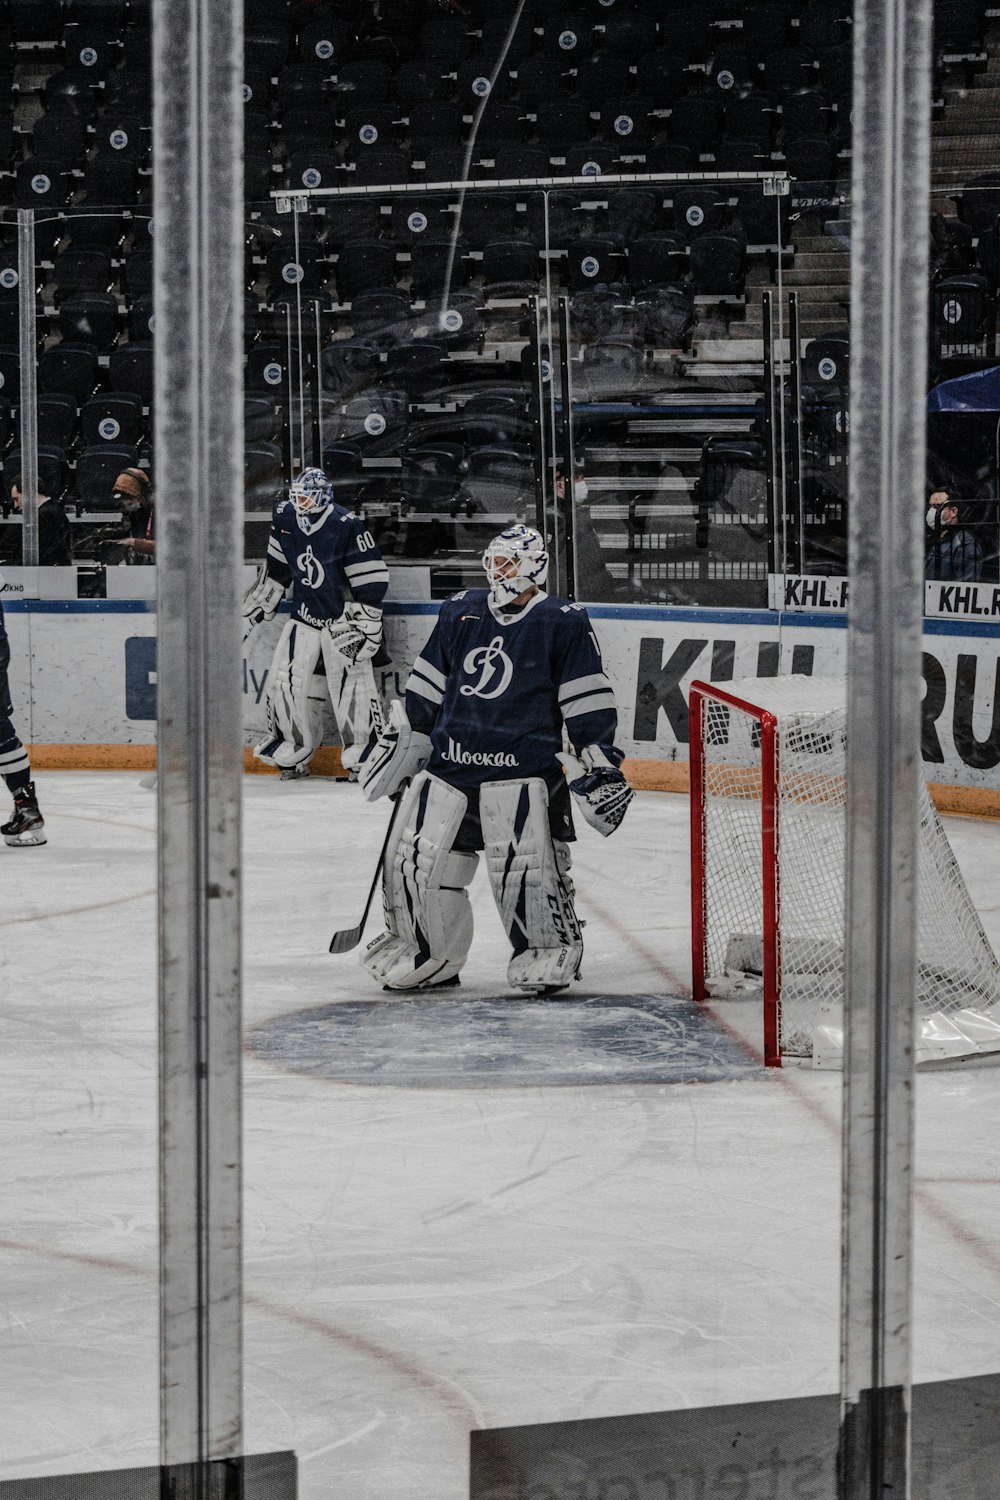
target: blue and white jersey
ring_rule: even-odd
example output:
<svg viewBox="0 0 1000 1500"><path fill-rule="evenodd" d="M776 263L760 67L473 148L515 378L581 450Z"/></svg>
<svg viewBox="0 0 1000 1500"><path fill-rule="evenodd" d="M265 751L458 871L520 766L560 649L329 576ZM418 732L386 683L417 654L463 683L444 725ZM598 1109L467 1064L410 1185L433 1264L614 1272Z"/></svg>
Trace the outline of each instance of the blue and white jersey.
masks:
<svg viewBox="0 0 1000 1500"><path fill-rule="evenodd" d="M335 503L314 517L300 515L289 499L275 505L267 553L268 575L284 584L293 583L292 617L317 627L342 615L346 601L353 600L372 607L380 607L388 585L388 570L374 538L362 520Z"/></svg>
<svg viewBox="0 0 1000 1500"><path fill-rule="evenodd" d="M599 744L613 764L619 764L623 754L613 745L618 720L614 696L603 667L599 646L585 609L560 597L537 593L516 613L493 612L488 589L464 591L444 602L429 641L416 660L406 685L406 709L411 725L432 738L432 752L427 769L456 787L471 788L488 781L541 776L553 789L564 779L556 754L563 749L563 727L573 748Z"/></svg>

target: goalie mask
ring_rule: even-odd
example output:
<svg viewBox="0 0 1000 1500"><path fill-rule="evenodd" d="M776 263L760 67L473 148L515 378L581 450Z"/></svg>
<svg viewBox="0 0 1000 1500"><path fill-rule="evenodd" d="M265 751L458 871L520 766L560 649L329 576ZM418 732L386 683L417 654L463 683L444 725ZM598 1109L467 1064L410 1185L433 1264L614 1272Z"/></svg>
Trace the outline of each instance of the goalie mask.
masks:
<svg viewBox="0 0 1000 1500"><path fill-rule="evenodd" d="M322 470L318 468L308 468L301 472L292 482L290 489L290 497L298 516L300 526L304 529L308 529L309 523L318 519L334 502L334 494L333 485Z"/></svg>
<svg viewBox="0 0 1000 1500"><path fill-rule="evenodd" d="M497 608L506 608L532 585L540 589L544 588L548 570L548 557L543 538L538 532L522 524L517 524L505 530L488 545L483 557L483 564L489 583L491 597Z"/></svg>

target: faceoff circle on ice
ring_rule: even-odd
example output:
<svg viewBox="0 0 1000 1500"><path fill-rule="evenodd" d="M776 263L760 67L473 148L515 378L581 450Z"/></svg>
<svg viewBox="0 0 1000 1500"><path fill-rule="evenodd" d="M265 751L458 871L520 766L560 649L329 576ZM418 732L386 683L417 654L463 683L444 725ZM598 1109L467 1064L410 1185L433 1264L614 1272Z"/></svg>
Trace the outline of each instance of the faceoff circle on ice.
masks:
<svg viewBox="0 0 1000 1500"><path fill-rule="evenodd" d="M266 383L273 385L277 385L281 383L282 377L282 368L279 363L271 362L264 368L263 377Z"/></svg>
<svg viewBox="0 0 1000 1500"><path fill-rule="evenodd" d="M365 124L359 130L358 135L363 144L370 145L375 143L378 138L378 132L377 127L372 124Z"/></svg>
<svg viewBox="0 0 1000 1500"><path fill-rule="evenodd" d="M118 437L121 430L120 425L113 417L104 417L98 425L98 431L100 436L107 441L112 441Z"/></svg>
<svg viewBox="0 0 1000 1500"><path fill-rule="evenodd" d="M490 91L490 83L488 78L480 76L473 81L472 87L472 91L476 96L481 98L487 96Z"/></svg>
<svg viewBox="0 0 1000 1500"><path fill-rule="evenodd" d="M79 60L83 66L90 67L97 63L98 57L96 50L92 47L84 47L79 54Z"/></svg>
<svg viewBox="0 0 1000 1500"><path fill-rule="evenodd" d="M624 114L617 117L614 123L614 128L617 134L624 136L631 134L634 128L634 123L631 117Z"/></svg>
<svg viewBox="0 0 1000 1500"><path fill-rule="evenodd" d="M37 194L42 195L49 191L51 187L51 181L47 175L43 174L37 174L31 181L32 190Z"/></svg>
<svg viewBox="0 0 1000 1500"><path fill-rule="evenodd" d="M17 270L12 267L5 267L0 273L0 287L9 290L17 286L19 278Z"/></svg>
<svg viewBox="0 0 1000 1500"><path fill-rule="evenodd" d="M699 227L703 222L705 217L704 210L697 204L689 206L685 214L686 222L693 227Z"/></svg>
<svg viewBox="0 0 1000 1500"><path fill-rule="evenodd" d="M308 167L302 174L302 184L308 188L315 188L321 185L322 179L320 171L314 167Z"/></svg>
<svg viewBox="0 0 1000 1500"><path fill-rule="evenodd" d="M824 357L818 362L817 371L821 379L825 381L829 381L834 379L837 373L837 365L835 360L829 357Z"/></svg>
<svg viewBox="0 0 1000 1500"><path fill-rule="evenodd" d="M367 415L364 421L364 428L367 433L372 436L380 436L386 429L387 424L385 417L380 413L374 412Z"/></svg>
<svg viewBox="0 0 1000 1500"><path fill-rule="evenodd" d="M428 228L428 220L422 212L416 211L411 214L407 220L407 226L411 233L422 233Z"/></svg>
<svg viewBox="0 0 1000 1500"><path fill-rule="evenodd" d="M962 306L957 300L951 299L944 306L942 310L942 314L946 322L952 325L956 324L962 319Z"/></svg>
<svg viewBox="0 0 1000 1500"><path fill-rule="evenodd" d="M559 46L562 50L573 50L577 44L577 35L571 30L568 29L561 33L558 40Z"/></svg>

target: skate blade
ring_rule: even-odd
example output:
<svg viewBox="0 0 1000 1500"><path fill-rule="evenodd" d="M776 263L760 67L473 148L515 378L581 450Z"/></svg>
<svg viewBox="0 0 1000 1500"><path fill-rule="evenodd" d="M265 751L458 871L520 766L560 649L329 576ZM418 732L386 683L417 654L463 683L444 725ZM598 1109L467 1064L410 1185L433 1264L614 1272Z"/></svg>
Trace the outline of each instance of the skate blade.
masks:
<svg viewBox="0 0 1000 1500"><path fill-rule="evenodd" d="M39 832L29 832L21 836L13 835L4 835L4 842L9 847L35 847L45 845L47 841L46 834Z"/></svg>

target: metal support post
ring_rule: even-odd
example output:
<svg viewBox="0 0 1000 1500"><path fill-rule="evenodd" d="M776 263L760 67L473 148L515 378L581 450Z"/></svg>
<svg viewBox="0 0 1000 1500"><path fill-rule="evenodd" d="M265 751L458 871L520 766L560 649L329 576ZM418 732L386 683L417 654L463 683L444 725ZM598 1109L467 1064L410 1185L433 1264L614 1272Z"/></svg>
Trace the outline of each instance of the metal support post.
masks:
<svg viewBox="0 0 1000 1500"><path fill-rule="evenodd" d="M159 991L160 995L161 1451L165 1474L197 1470L200 1494L208 1494L208 1463L229 1460L242 1449L240 830L242 747L238 610L243 510L242 7L229 0L173 0L153 7L153 88L156 261L155 413L157 438Z"/></svg>
<svg viewBox="0 0 1000 1500"><path fill-rule="evenodd" d="M916 971L915 948L922 627L921 499L924 492L932 0L858 0L854 15L854 96L850 436L850 601L848 643L847 873L842 1313L842 1415L839 1482L841 1500L906 1499L909 1493L912 1272L912 1117Z"/></svg>
<svg viewBox="0 0 1000 1500"><path fill-rule="evenodd" d="M18 277L20 401L19 413L22 514L22 566L38 567L38 455L36 366L37 356L35 237L34 210L21 208L18 212Z"/></svg>

